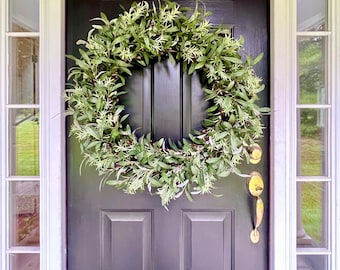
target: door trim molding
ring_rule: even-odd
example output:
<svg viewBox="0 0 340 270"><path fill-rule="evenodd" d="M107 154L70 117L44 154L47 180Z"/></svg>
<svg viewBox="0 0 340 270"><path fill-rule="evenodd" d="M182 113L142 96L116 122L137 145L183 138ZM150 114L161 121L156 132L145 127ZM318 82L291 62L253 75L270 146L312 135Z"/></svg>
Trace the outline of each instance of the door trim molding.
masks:
<svg viewBox="0 0 340 270"><path fill-rule="evenodd" d="M296 197L291 195L294 189L290 180L293 166L290 162L292 153L291 139L292 128L290 122L292 118L292 93L291 89L295 88L292 68L294 67L291 55L294 54L292 45L293 43L292 24L295 20L292 15L292 1L282 0L270 0L270 76L271 110L270 133L270 222L270 269L281 270L292 269L292 260L291 245L296 241L292 236L295 230L292 226L296 218L290 214L290 210L295 204L292 200Z"/></svg>
<svg viewBox="0 0 340 270"><path fill-rule="evenodd" d="M65 130L65 104L63 98L65 83L65 0L40 0L40 19L41 39L40 43L41 57L40 80L41 94L40 98L41 108L41 124L40 128L41 152L41 217L40 222L41 256L40 269L61 270L66 269L66 192L65 185L66 181L65 144L66 139Z"/></svg>
<svg viewBox="0 0 340 270"><path fill-rule="evenodd" d="M46 90L41 93L41 143L42 147L41 160L41 245L41 269L66 270L66 209L65 144L66 138L63 95L65 79L65 0L41 0L41 59L41 87ZM270 0L270 40L271 106L272 110L271 117L270 164L271 162L270 179L270 269L281 270L291 269L291 257L290 248L294 240L291 233L295 231L292 225L287 226L286 224L294 224L295 218L290 215L289 208L294 205L291 194L290 169L292 164L289 163L291 146L289 144L291 127L289 122L291 110L292 65L291 61L292 45L292 33L290 27L292 19L291 8L291 1L281 0Z"/></svg>
<svg viewBox="0 0 340 270"><path fill-rule="evenodd" d="M332 23L331 27L334 32L335 37L332 38L332 49L334 52L335 57L332 60L332 68L334 69L331 74L335 80L332 81L334 89L333 111L335 118L332 123L334 125L333 130L333 136L335 136L335 154L334 160L332 165L334 169L334 175L337 180L340 176L340 136L336 136L336 131L340 131L340 109L338 105L340 104L340 36L340 15L340 5L339 1L334 0L330 7L333 25ZM331 213L334 214L332 228L335 228L334 236L332 246L334 250L332 261L333 269L340 269L340 201L340 181L333 181L334 189L333 196L336 198L332 201L334 206Z"/></svg>

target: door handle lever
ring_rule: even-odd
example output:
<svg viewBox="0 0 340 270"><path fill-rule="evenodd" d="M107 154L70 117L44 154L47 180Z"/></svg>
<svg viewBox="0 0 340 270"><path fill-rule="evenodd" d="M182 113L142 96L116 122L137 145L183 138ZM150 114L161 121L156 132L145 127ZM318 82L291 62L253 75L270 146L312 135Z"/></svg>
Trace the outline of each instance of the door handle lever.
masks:
<svg viewBox="0 0 340 270"><path fill-rule="evenodd" d="M258 243L260 239L260 234L258 230L258 229L262 222L264 213L264 203L260 196L262 193L264 189L264 183L261 175L257 172L251 172L250 177L247 182L248 190L250 194L254 197L256 205L255 206L255 214L254 227L250 234L250 238L253 243Z"/></svg>

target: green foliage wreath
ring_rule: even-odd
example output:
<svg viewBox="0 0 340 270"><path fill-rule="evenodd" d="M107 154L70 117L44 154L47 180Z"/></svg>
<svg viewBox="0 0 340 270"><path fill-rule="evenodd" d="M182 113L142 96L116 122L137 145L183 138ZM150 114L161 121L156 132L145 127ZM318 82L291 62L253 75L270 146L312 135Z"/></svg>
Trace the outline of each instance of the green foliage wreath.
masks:
<svg viewBox="0 0 340 270"><path fill-rule="evenodd" d="M185 193L189 200L195 194L211 193L215 181L221 177L226 177L231 173L240 173L236 166L244 159L249 160L248 147L254 144L262 135L261 115L268 109L259 107L254 103L258 98L257 94L264 88L260 79L255 75L253 67L260 59L261 55L254 60L249 56L243 61L240 53L243 46L242 38L237 40L225 34L225 28L213 28L207 19L209 13L197 8L191 11L181 7L176 3L168 1L157 6L142 2L133 4L129 10L125 11L116 18L109 20L104 13L95 20L100 22L89 31L87 39L78 41L80 57L68 56L75 61L76 66L69 70L69 78L72 82L66 98L73 121L71 132L79 140L81 151L87 164L94 166L103 177L100 186L104 184L111 185L130 194L147 188L150 193L159 195L163 206ZM201 73L205 88L205 100L210 101L211 106L207 110L208 118L202 121L203 129L194 131L189 136L175 143L163 138L152 142L150 134L138 138L127 122L128 115L124 113L125 108L118 98L125 93L124 87L128 76L132 75L131 68L144 67L167 58L174 64L182 62L185 70L189 75L197 71Z"/></svg>

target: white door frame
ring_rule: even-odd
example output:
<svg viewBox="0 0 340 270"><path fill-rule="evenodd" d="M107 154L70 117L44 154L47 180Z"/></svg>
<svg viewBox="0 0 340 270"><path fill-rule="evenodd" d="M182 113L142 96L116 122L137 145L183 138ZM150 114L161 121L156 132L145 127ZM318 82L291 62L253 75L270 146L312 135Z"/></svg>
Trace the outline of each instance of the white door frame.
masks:
<svg viewBox="0 0 340 270"><path fill-rule="evenodd" d="M291 128L290 122L292 109L291 97L292 81L292 64L289 55L292 55L292 35L290 27L292 18L291 11L291 1L283 0L270 0L270 7L270 94L271 98L270 145L270 218L270 269L280 270L291 269L291 239L290 238L294 229L291 225L294 219L290 214L290 210L294 204L290 191L291 189L291 177L290 150L291 146L289 144L290 140Z"/></svg>
<svg viewBox="0 0 340 270"><path fill-rule="evenodd" d="M41 159L44 163L41 178L41 269L66 270L66 198L65 159L66 155L65 146L65 123L63 95L65 78L64 79L65 63L65 0L44 0L41 7L41 57L46 60L42 62L41 69L43 73L41 80L42 89L41 98L41 142L44 147ZM291 60L294 39L291 22L295 20L293 12L292 1L282 0L270 0L270 74L271 82L270 86L271 98L270 162L271 166L270 179L270 269L281 270L294 269L295 263L292 253L292 248L295 248L295 217L291 215L290 209L295 207L294 197L291 193L292 188L291 177L291 147L290 142L292 111L292 102L291 89L293 89L292 68L295 64ZM338 232L340 229L340 211L336 209L337 215L335 220L338 224ZM337 240L339 250L340 237L337 233ZM340 4L335 9L340 15ZM340 104L340 93L337 97L337 104ZM338 184L336 193L340 193L340 184ZM338 36L338 44L340 44L340 33ZM340 142L337 147L340 154ZM340 66L333 66L339 70ZM337 116L340 120L340 111ZM337 175L340 175L339 167ZM340 128L340 123L336 128Z"/></svg>
<svg viewBox="0 0 340 270"><path fill-rule="evenodd" d="M66 164L65 160L66 154L65 145L66 141L65 120L65 102L63 101L65 85L65 0L42 0L40 8L41 45L40 49L41 59L46 60L41 62L41 69L42 73L40 77L41 93L40 99L41 105L41 121L40 128L41 132L40 136L41 146L41 162L46 164L41 164L41 219L40 217L41 260L40 269L59 270L66 270L66 264Z"/></svg>

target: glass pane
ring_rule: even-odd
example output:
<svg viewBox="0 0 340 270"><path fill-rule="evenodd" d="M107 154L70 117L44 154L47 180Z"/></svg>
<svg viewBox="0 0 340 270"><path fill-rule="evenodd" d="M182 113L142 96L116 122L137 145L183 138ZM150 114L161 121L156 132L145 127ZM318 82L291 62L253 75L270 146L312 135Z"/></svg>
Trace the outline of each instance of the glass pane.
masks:
<svg viewBox="0 0 340 270"><path fill-rule="evenodd" d="M328 182L298 182L297 187L297 246L306 248L321 247L327 247L327 234L328 218L327 214L328 210Z"/></svg>
<svg viewBox="0 0 340 270"><path fill-rule="evenodd" d="M40 241L39 228L39 181L21 181L19 182L9 182L10 218L10 246L39 246Z"/></svg>
<svg viewBox="0 0 340 270"><path fill-rule="evenodd" d="M9 259L10 265L10 270L39 270L40 268L40 255L38 254L11 254L9 255L10 261Z"/></svg>
<svg viewBox="0 0 340 270"><path fill-rule="evenodd" d="M9 164L9 175L14 176L39 176L40 172L39 163L39 113L37 109L11 109L9 115L9 120L10 130L9 137L10 149L8 162Z"/></svg>
<svg viewBox="0 0 340 270"><path fill-rule="evenodd" d="M298 109L298 115L299 119L297 129L298 133L297 144L297 176L328 176L328 163L327 156L328 142L327 138L328 130L328 109Z"/></svg>
<svg viewBox="0 0 340 270"><path fill-rule="evenodd" d="M298 61L299 83L298 87L299 91L298 99L298 103L303 104L327 104L327 90L326 59L327 61L326 49L327 37L298 37Z"/></svg>
<svg viewBox="0 0 340 270"><path fill-rule="evenodd" d="M10 5L9 12L9 32L39 32L39 0L9 0Z"/></svg>
<svg viewBox="0 0 340 270"><path fill-rule="evenodd" d="M328 257L324 255L298 255L297 258L297 270L328 270Z"/></svg>
<svg viewBox="0 0 340 270"><path fill-rule="evenodd" d="M297 31L318 31L327 30L327 0L297 0Z"/></svg>
<svg viewBox="0 0 340 270"><path fill-rule="evenodd" d="M14 37L9 39L9 45L10 51L9 55L10 73L10 83L9 104L39 104L39 84L38 86L39 78L39 68L38 64L39 50L39 39L31 37Z"/></svg>

